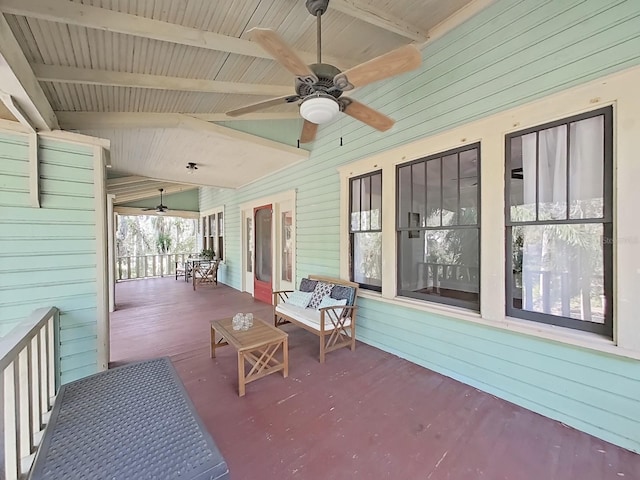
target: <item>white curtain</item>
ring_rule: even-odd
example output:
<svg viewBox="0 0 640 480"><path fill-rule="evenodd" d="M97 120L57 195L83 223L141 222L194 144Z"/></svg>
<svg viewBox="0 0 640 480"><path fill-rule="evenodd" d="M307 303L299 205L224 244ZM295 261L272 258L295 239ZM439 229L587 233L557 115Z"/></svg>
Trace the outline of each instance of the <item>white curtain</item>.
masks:
<svg viewBox="0 0 640 480"><path fill-rule="evenodd" d="M604 307L602 299L602 261L601 238L602 225L543 225L517 227L524 237L522 263L522 309L597 322L602 321ZM596 218L602 215L603 129L602 117L596 117L570 124L569 155L567 155L567 125L561 126L522 136L523 204L528 218L535 219L536 191L537 186L538 220L561 220L566 218L569 208L569 218ZM567 158L569 158L570 177L567 181ZM567 205L567 183L569 188L570 205ZM538 167L536 172L536 152L538 156Z"/></svg>

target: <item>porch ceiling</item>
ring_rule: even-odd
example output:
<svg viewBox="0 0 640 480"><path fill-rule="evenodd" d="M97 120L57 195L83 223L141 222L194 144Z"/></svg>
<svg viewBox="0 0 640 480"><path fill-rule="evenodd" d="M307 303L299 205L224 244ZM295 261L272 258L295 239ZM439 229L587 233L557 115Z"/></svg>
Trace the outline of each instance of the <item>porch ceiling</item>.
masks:
<svg viewBox="0 0 640 480"><path fill-rule="evenodd" d="M47 110L41 99L47 100L57 117L48 121L49 128L56 128L56 119L62 128L111 139L113 169L131 174L184 182L186 161L204 164L197 179L200 184L234 188L308 157L308 152L251 135L238 136L234 130L219 126L213 131L211 121L229 120L225 112L243 105L294 92L292 76L250 39L247 31L254 27L274 28L309 63L315 62L316 38L315 20L307 11L302 0L185 0L179 3L168 0L107 1L101 0L2 0L0 10L21 51L6 52L7 46L0 47L0 54L29 91L35 108ZM492 2L488 0L331 0L328 11L322 16L323 60L345 69L411 42L421 45ZM275 108L241 118L267 122L282 118L299 118L295 104Z"/></svg>

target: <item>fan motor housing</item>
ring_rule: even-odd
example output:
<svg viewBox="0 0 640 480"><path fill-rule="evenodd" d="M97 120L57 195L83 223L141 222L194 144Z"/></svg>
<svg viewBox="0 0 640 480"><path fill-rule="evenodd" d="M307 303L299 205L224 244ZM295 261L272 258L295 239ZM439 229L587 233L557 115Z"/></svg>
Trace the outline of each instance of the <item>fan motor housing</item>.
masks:
<svg viewBox="0 0 640 480"><path fill-rule="evenodd" d="M306 0L306 7L310 14L314 16L321 15L326 12L328 6L329 0Z"/></svg>
<svg viewBox="0 0 640 480"><path fill-rule="evenodd" d="M318 78L317 82L311 85L308 84L296 79L295 89L298 95L303 98L317 92L322 92L334 97L337 98L343 93L341 89L334 88L333 78L342 71L333 65L321 63L322 64L313 64L309 65L310 68Z"/></svg>

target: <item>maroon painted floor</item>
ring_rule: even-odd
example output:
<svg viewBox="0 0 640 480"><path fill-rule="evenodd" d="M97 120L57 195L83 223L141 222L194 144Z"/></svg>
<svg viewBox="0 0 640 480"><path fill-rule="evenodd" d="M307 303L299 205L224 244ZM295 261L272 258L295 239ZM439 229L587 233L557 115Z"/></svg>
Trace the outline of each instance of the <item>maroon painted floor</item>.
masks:
<svg viewBox="0 0 640 480"><path fill-rule="evenodd" d="M234 480L257 479L316 479L541 480L640 479L640 456L359 342L355 353L345 349L328 354L325 366L318 363L318 337L290 326L284 327L289 333L290 373L287 379L276 373L248 385L246 397L237 396L237 357L231 346L218 350L216 360L209 357L209 321L243 311L268 319L272 308L224 285L202 287L194 293L189 284L169 278L134 281L118 284L116 295L118 310L111 316L112 361L116 364L165 355L171 357L197 409L227 461Z"/></svg>

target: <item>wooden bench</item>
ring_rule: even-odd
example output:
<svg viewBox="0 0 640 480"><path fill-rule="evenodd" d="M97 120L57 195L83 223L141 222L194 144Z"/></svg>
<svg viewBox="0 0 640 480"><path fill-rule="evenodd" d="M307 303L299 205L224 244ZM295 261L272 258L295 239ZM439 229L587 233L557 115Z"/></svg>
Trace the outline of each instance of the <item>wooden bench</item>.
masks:
<svg viewBox="0 0 640 480"><path fill-rule="evenodd" d="M336 278L315 275L311 275L306 279L301 280L301 291L304 285L317 281L316 288L322 283L332 285L329 295L335 299L347 299L346 305L332 306L317 309L292 305L287 303L292 290L273 291L274 325L280 326L289 322L318 336L320 345L319 363L324 363L326 353L344 347L350 347L352 351L355 350L356 317L357 311L356 301L358 292L358 284L356 283Z"/></svg>

